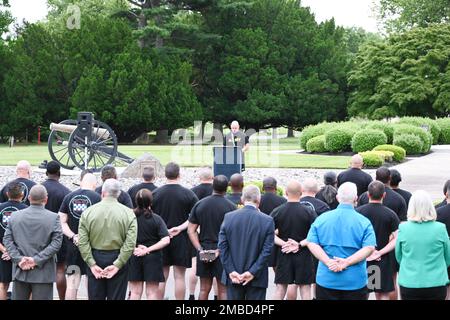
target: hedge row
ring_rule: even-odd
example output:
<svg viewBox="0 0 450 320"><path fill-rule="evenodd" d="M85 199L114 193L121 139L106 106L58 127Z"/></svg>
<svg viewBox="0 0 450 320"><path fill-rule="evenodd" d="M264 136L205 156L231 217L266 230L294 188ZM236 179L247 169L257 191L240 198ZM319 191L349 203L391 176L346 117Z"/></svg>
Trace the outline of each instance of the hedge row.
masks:
<svg viewBox="0 0 450 320"><path fill-rule="evenodd" d="M300 139L301 147L309 152L315 152L319 153L330 152L336 153L350 151L357 153L369 151L380 145L392 144L403 148L408 155L420 154L424 154L429 152L433 144L450 144L450 118L446 118L434 120L428 118L414 117L405 117L392 122L378 121L357 120L346 122L321 123L317 125L306 127L302 132ZM394 160L398 162L400 158L404 159L404 156L394 151Z"/></svg>

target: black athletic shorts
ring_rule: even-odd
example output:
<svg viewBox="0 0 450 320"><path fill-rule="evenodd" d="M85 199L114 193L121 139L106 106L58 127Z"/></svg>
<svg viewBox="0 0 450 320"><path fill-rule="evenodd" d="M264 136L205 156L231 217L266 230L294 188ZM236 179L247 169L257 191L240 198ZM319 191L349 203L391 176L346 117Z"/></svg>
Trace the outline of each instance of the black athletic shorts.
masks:
<svg viewBox="0 0 450 320"><path fill-rule="evenodd" d="M388 254L385 254L380 261L373 261L367 263L368 277L368 288L369 292L384 293L388 293L394 291L395 289L393 278L394 270L392 267L393 265L392 261L392 256Z"/></svg>
<svg viewBox="0 0 450 320"><path fill-rule="evenodd" d="M163 249L163 266L178 266L187 268L191 268L192 264L192 246L186 231L183 231L177 236L171 239L171 241L169 245Z"/></svg>
<svg viewBox="0 0 450 320"><path fill-rule="evenodd" d="M198 254L197 257L197 264L196 275L201 278L211 278L216 277L217 281L221 281L223 271L223 267L219 257L217 257L214 261L210 262L204 262L200 260Z"/></svg>
<svg viewBox="0 0 450 320"><path fill-rule="evenodd" d="M11 260L7 261L4 260L0 258L0 283L8 283L12 281L12 264Z"/></svg>
<svg viewBox="0 0 450 320"><path fill-rule="evenodd" d="M58 264L67 262L66 261L67 251L67 243L71 241L69 240L68 240L66 236L63 236L63 239L61 247L57 254L57 262Z"/></svg>
<svg viewBox="0 0 450 320"><path fill-rule="evenodd" d="M447 293L447 288L448 287L444 286L425 288L407 288L400 286L400 294L402 300L445 300Z"/></svg>
<svg viewBox="0 0 450 320"><path fill-rule="evenodd" d="M81 254L78 248L72 241L68 240L67 242L66 251L66 257L65 261L66 267L66 274L68 275L72 275L75 269L73 268L79 268L80 274L82 275L86 275L87 269L88 267L85 261L82 259Z"/></svg>
<svg viewBox="0 0 450 320"><path fill-rule="evenodd" d="M312 256L308 249L302 249L297 253L293 253L287 254L283 253L279 250L277 258L277 264L275 272L275 284L287 284L308 285L314 283L313 265Z"/></svg>
<svg viewBox="0 0 450 320"><path fill-rule="evenodd" d="M147 282L165 282L165 279L163 271L162 255L162 251L157 251L141 257L137 257L133 255L128 262L129 266L128 273L128 281Z"/></svg>

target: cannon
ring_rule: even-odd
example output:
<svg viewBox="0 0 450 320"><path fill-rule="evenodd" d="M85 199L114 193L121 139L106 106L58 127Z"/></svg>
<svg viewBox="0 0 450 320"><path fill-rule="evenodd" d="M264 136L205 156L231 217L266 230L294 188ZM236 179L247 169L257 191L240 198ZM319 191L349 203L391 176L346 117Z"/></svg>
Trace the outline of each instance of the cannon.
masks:
<svg viewBox="0 0 450 320"><path fill-rule="evenodd" d="M51 158L59 163L63 168L70 169L77 167L82 170L89 169L95 172L99 171L105 166L111 164L116 161L121 161L130 164L135 160L122 153L118 152L118 143L117 138L113 130L105 123L95 120L93 114L89 112L79 112L77 116L77 120L65 120L57 124L51 123L50 128L51 132L48 141L48 148Z"/></svg>

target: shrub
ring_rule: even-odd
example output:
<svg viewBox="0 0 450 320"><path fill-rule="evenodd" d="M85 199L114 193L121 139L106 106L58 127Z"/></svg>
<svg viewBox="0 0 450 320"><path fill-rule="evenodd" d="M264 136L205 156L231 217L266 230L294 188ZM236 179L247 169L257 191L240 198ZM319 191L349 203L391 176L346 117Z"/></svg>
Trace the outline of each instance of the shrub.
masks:
<svg viewBox="0 0 450 320"><path fill-rule="evenodd" d="M252 181L250 182L244 182L244 187L250 185L256 185L260 190L262 194L264 193L263 188L263 182L261 181ZM284 195L284 190L282 187L278 186L277 187L277 195L282 196ZM231 187L228 187L227 189L227 193L231 193L232 191Z"/></svg>
<svg viewBox="0 0 450 320"><path fill-rule="evenodd" d="M335 124L336 123L330 123L324 122L319 124L315 125L308 126L303 129L300 138L300 144L302 149L306 149L307 147L307 142L311 139L318 136L326 134L325 133L325 132L332 128Z"/></svg>
<svg viewBox="0 0 450 320"><path fill-rule="evenodd" d="M384 161L388 162L392 162L393 161L394 153L390 151L383 151L385 150L377 151L372 151L374 150L370 151L381 156L384 160Z"/></svg>
<svg viewBox="0 0 450 320"><path fill-rule="evenodd" d="M402 134L400 135L396 135L394 138L394 145L402 147L406 152L409 155L418 154L422 152L423 148L423 142L418 136L411 134Z"/></svg>
<svg viewBox="0 0 450 320"><path fill-rule="evenodd" d="M327 151L334 152L340 152L349 150L351 145L352 138L355 132L351 130L347 129L336 128L329 131L325 134L325 147Z"/></svg>
<svg viewBox="0 0 450 320"><path fill-rule="evenodd" d="M322 136L318 136L309 140L306 145L306 150L309 152L316 152L321 153L326 152L325 143L325 135L320 135Z"/></svg>
<svg viewBox="0 0 450 320"><path fill-rule="evenodd" d="M372 150L375 151L389 151L393 152L393 160L397 162L400 162L404 160L406 156L406 150L399 146L389 145L379 145Z"/></svg>
<svg viewBox="0 0 450 320"><path fill-rule="evenodd" d="M387 137L387 143L392 144L393 140L394 130L394 126L390 123L382 121L378 121L374 122L370 122L366 125L365 129L371 129L383 131Z"/></svg>
<svg viewBox="0 0 450 320"><path fill-rule="evenodd" d="M418 137L422 142L422 148L419 153L426 153L430 150L432 142L432 135L421 128L410 125L406 125L402 124L400 125L396 125L394 129L394 145L398 145L402 147L404 147L403 146L396 143L395 142L397 136L402 135L413 135ZM405 149L408 155L409 153L407 148L405 148Z"/></svg>
<svg viewBox="0 0 450 320"><path fill-rule="evenodd" d="M362 152L358 153L362 156L364 163L364 165L367 167L378 167L382 166L384 162L384 158L379 154L373 151L365 151L367 152Z"/></svg>
<svg viewBox="0 0 450 320"><path fill-rule="evenodd" d="M437 122L434 120L429 118L417 117L404 117L399 120L398 124L406 124L413 125L420 128L420 127L427 126L429 131L428 132L432 135L433 141L432 139L432 144L438 144L440 135L441 133L441 129Z"/></svg>
<svg viewBox="0 0 450 320"><path fill-rule="evenodd" d="M441 133L439 139L439 144L450 144L450 118L440 118L442 119L437 119L436 121L439 126L441 130Z"/></svg>
<svg viewBox="0 0 450 320"><path fill-rule="evenodd" d="M387 138L386 134L382 131L369 129L369 130L360 131L353 136L351 144L352 150L356 153L371 150L378 145L382 145L387 143Z"/></svg>

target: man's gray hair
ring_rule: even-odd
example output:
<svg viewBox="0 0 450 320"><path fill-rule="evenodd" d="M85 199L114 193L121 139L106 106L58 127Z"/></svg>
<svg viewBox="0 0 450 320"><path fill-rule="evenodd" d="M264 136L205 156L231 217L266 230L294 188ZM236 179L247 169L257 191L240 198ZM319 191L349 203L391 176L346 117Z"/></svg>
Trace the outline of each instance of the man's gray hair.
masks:
<svg viewBox="0 0 450 320"><path fill-rule="evenodd" d="M104 183L102 187L102 193L103 193L107 196L109 196L117 199L119 197L121 190L120 182L118 180L114 179L107 179Z"/></svg>
<svg viewBox="0 0 450 320"><path fill-rule="evenodd" d="M30 191L29 196L30 203L35 204L33 203L40 204L44 203L44 202L48 195L46 188L42 185L38 184L38 185L33 186Z"/></svg>
<svg viewBox="0 0 450 320"><path fill-rule="evenodd" d="M205 181L214 179L214 175L212 169L209 167L203 167L199 172L199 178L201 181Z"/></svg>
<svg viewBox="0 0 450 320"><path fill-rule="evenodd" d="M259 203L261 198L261 192L259 188L257 186L253 185L249 185L249 186L244 187L242 194L242 202L246 202Z"/></svg>
<svg viewBox="0 0 450 320"><path fill-rule="evenodd" d="M353 204L355 200L357 197L357 187L354 183L348 182L346 182L339 187L337 195L337 198L340 204Z"/></svg>

